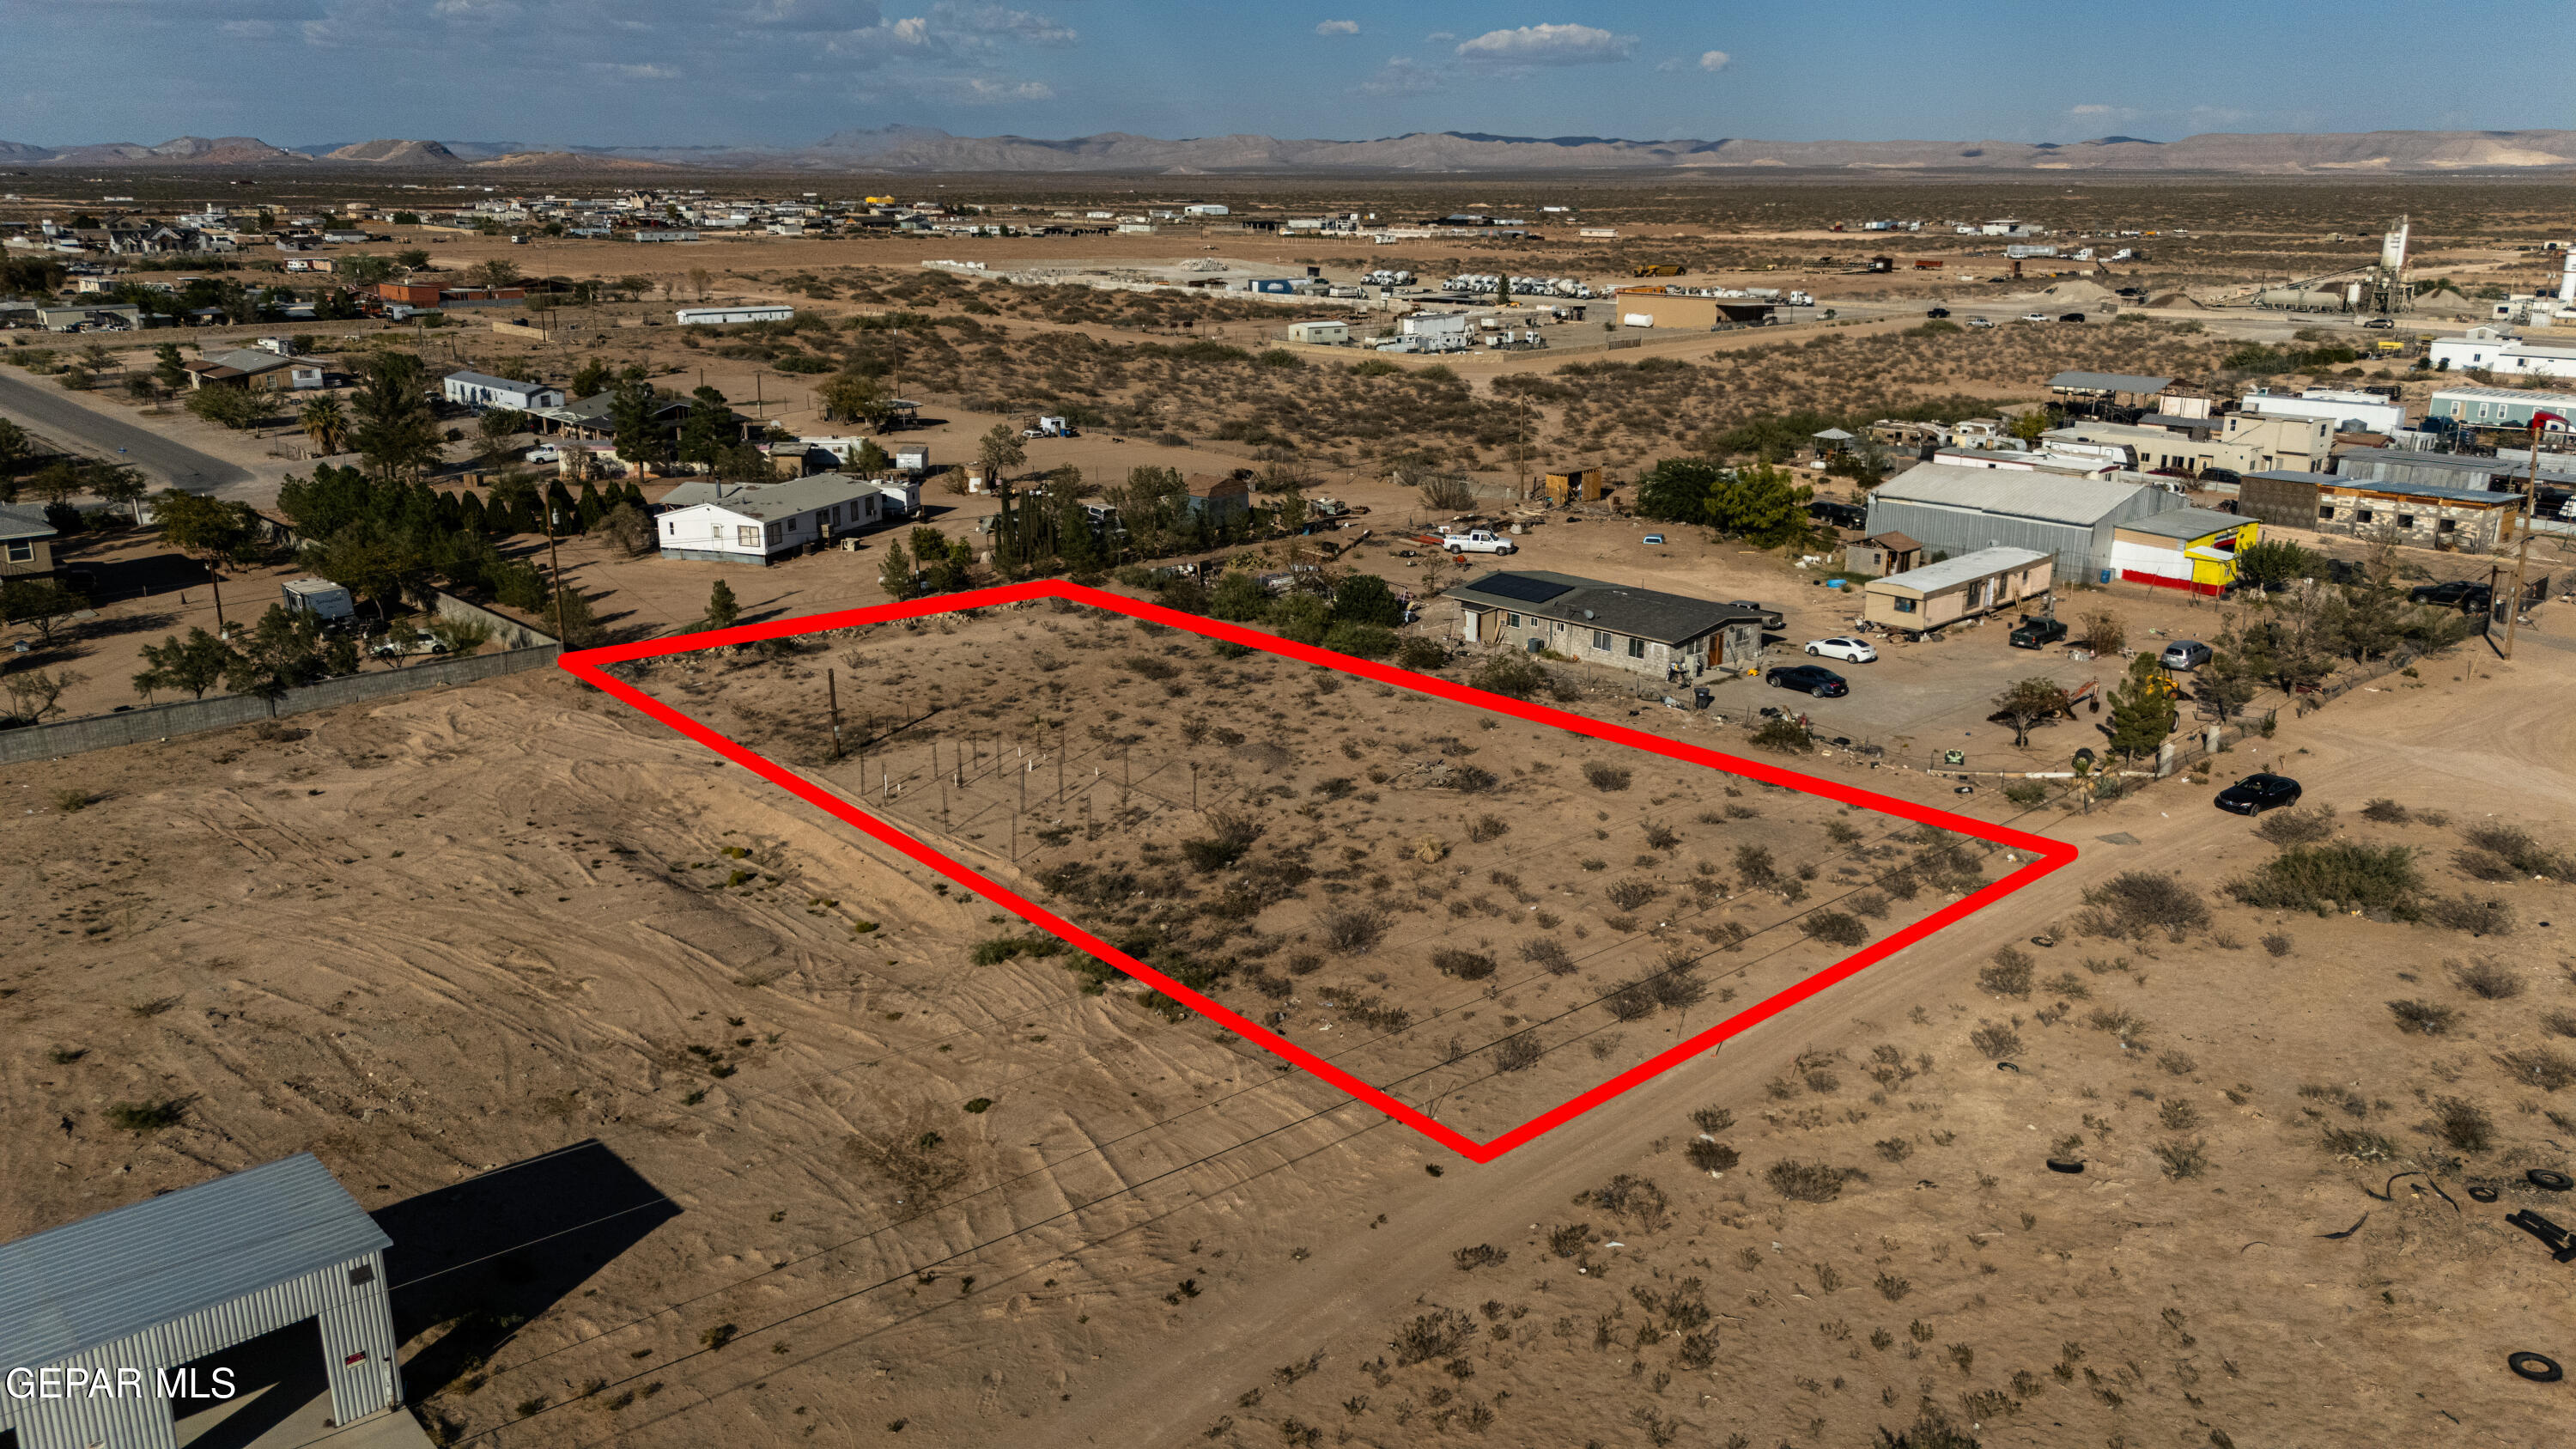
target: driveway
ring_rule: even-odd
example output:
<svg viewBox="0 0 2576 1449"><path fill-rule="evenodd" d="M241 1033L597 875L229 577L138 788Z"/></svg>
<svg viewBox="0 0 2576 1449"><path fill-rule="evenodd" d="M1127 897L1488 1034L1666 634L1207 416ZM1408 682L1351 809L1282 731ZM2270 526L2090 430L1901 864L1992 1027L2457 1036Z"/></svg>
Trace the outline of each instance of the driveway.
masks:
<svg viewBox="0 0 2576 1449"><path fill-rule="evenodd" d="M192 492L217 492L255 481L252 470L185 446L161 435L85 408L53 391L13 376L0 375L0 413L65 444L81 443L103 456L135 467L163 484Z"/></svg>

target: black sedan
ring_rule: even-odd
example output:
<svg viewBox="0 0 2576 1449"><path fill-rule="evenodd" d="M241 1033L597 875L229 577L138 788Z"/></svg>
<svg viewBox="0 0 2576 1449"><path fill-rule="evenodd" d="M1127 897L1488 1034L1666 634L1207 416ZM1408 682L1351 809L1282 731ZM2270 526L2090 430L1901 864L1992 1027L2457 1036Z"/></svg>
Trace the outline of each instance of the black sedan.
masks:
<svg viewBox="0 0 2576 1449"><path fill-rule="evenodd" d="M2294 805L2301 797L2301 787L2297 781L2268 773L2259 773L2248 777L2220 791L2213 801L2218 809L2242 815L2255 816L2269 809Z"/></svg>
<svg viewBox="0 0 2576 1449"><path fill-rule="evenodd" d="M2413 602L2458 608L2465 612L2488 608L2491 602L2492 590L2488 585L2461 580L2454 580L2435 584L2419 586L2410 591L2410 598Z"/></svg>
<svg viewBox="0 0 2576 1449"><path fill-rule="evenodd" d="M1840 675L1821 667L1803 665L1771 669L1766 676L1766 682L1774 687L1799 690L1820 698L1842 697L1848 693L1848 685Z"/></svg>
<svg viewBox="0 0 2576 1449"><path fill-rule="evenodd" d="M1927 310L1925 315L1929 318L1938 319L1946 318L1951 315L1949 309L1937 306Z"/></svg>

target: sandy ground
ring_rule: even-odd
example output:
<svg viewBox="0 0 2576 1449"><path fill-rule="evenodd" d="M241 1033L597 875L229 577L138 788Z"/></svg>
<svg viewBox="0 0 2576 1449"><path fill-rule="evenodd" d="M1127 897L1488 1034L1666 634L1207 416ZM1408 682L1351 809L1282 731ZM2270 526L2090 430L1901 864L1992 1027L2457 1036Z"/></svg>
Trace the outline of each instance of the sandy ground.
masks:
<svg viewBox="0 0 2576 1449"><path fill-rule="evenodd" d="M2566 986L2548 926L2560 886L2505 885L2520 927L2503 938L2222 908L2211 933L2113 943L2070 934L2082 891L2125 869L2173 870L2205 889L2270 853L2179 781L2087 817L2037 814L2020 823L2077 841L2081 860L2005 906L1486 1167L1469 1167L1191 1019L1172 1024L1041 959L972 966L967 950L1009 922L572 684L551 674L301 719L278 739L238 732L10 769L13 909L25 946L5 970L5 1232L19 1233L294 1150L318 1150L372 1210L400 1206L548 1150L595 1140L678 1213L426 1281L397 1270L412 1390L432 1417L543 1444L871 1441L901 1420L906 1443L1264 1443L1308 1430L1388 1446L1483 1423L1498 1442L1650 1443L1675 1419L1702 1441L1854 1442L1912 1421L1924 1395L1993 1444L2376 1441L2427 1430L2522 1446L2551 1442L2550 1399L2503 1372L2507 1348L2565 1352L2576 1326L2561 1270L2498 1215L2528 1202L2521 1166L2566 1166L2553 1100L2491 1059L2535 1047ZM2417 843L2440 880L2452 832L2353 819L2368 796L2522 820L2547 837L2570 791L2563 655L2542 651L2290 721L2275 746L2352 835ZM2420 1131L2429 1099L2455 1094L2486 1104L2497 1145L2457 1154ZM1993 997L1972 980L1996 947L2045 932L2035 996ZM1782 1200L1764 1174L1785 1158L1867 1169L1826 1204ZM2400 1036L2380 1001L2402 994L2457 1004L2466 1036ZM1714 1180L1679 1158L1707 1105L1743 1164ZM2486 1002L2450 984L2444 961L2503 960L2526 993ZM2314 1145L2324 1124L2382 1131L2398 1161L2340 1161ZM1999 1073L1966 1038L1980 1022L2019 1019L2021 1072ZM2168 1180L2148 1146L2205 1140L2203 1176ZM2081 1136L2085 1175L2053 1176L2037 1162L2061 1133ZM170 1102L181 1125L125 1132L109 1110ZM1947 784L1881 771L1872 784L1947 804ZM2084 1025L2093 1009L2134 1011L2125 1035ZM100 798L73 815L53 803L70 786ZM1680 1356L1713 1329L1704 1370ZM527 1312L511 1332L473 1312ZM1390 1339L1442 1350L1412 1364Z"/></svg>

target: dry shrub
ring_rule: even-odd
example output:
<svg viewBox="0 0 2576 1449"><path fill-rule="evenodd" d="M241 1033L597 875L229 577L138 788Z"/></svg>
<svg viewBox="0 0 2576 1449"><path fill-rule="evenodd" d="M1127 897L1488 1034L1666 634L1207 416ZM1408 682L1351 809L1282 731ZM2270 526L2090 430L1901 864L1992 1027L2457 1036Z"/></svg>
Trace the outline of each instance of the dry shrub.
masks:
<svg viewBox="0 0 2576 1449"><path fill-rule="evenodd" d="M2148 1035L2151 1029L2147 1020L2127 1008L2097 1008L2087 1014L2086 1023L2092 1028L2110 1033L2125 1044L2134 1044Z"/></svg>
<svg viewBox="0 0 2576 1449"><path fill-rule="evenodd" d="M2521 875L2565 879L2576 872L2567 857L2540 844L2520 828L2493 822L2478 822L2461 827L2459 834L2470 846L2500 859Z"/></svg>
<svg viewBox="0 0 2576 1449"><path fill-rule="evenodd" d="M1663 888L1649 881L1636 878L1624 878L1611 884L1605 893L1610 904L1623 913L1634 912L1664 894Z"/></svg>
<svg viewBox="0 0 2576 1449"><path fill-rule="evenodd" d="M1753 746L1784 753L1804 753L1814 749L1814 739L1810 732L1791 718L1778 717L1767 720L1749 732L1748 740Z"/></svg>
<svg viewBox="0 0 2576 1449"><path fill-rule="evenodd" d="M1491 955L1457 948L1439 948L1434 950L1431 957L1432 963L1441 973L1470 981L1483 979L1494 974L1498 964Z"/></svg>
<svg viewBox="0 0 2576 1449"><path fill-rule="evenodd" d="M1812 938L1845 947L1858 947L1868 940L1868 928L1857 916L1828 910L1818 910L1809 913L1799 921L1801 932Z"/></svg>
<svg viewBox="0 0 2576 1449"><path fill-rule="evenodd" d="M967 1165L946 1149L941 1134L928 1128L925 1121L917 1120L903 1129L853 1133L844 1144L844 1154L877 1174L897 1191L905 1207L925 1210L966 1177Z"/></svg>
<svg viewBox="0 0 2576 1449"><path fill-rule="evenodd" d="M2398 1155L2396 1145L2381 1133L2362 1128L2328 1127L2321 1139L2321 1145L2332 1154L2352 1156L2366 1162L2390 1161Z"/></svg>
<svg viewBox="0 0 2576 1449"><path fill-rule="evenodd" d="M1499 1267L1508 1261L1509 1251L1485 1242L1468 1247L1463 1247L1453 1252L1453 1263L1459 1271L1465 1272L1484 1267Z"/></svg>
<svg viewBox="0 0 2576 1449"><path fill-rule="evenodd" d="M1517 699L1525 699L1549 686L1549 676L1542 665L1521 653L1501 652L1490 655L1480 662L1471 675L1470 682L1475 688Z"/></svg>
<svg viewBox="0 0 2576 1449"><path fill-rule="evenodd" d="M2537 1020L2544 1031L2560 1037L2576 1038L2576 1014L2563 1010L2551 1010L2541 1014Z"/></svg>
<svg viewBox="0 0 2576 1449"><path fill-rule="evenodd" d="M1510 830L1509 823L1497 815L1486 813L1470 824L1466 833L1471 842L1481 844L1500 838Z"/></svg>
<svg viewBox="0 0 2576 1449"><path fill-rule="evenodd" d="M2447 1033L2458 1017L2458 1009L2445 1005L2419 1000L2393 1000L2386 1003L2395 1017L2400 1032L2408 1034L2439 1035Z"/></svg>
<svg viewBox="0 0 2576 1449"><path fill-rule="evenodd" d="M2455 1097L2441 1097L2434 1100L2434 1131L2443 1141L2455 1150L2467 1153L2482 1153L2493 1145L2493 1121L2485 1111L2467 1100Z"/></svg>
<svg viewBox="0 0 2576 1449"><path fill-rule="evenodd" d="M1645 978L1643 984L1657 1005L1677 1009L1685 1009L1700 1002L1706 997L1707 987L1696 976L1693 963L1682 961L1670 965L1664 971Z"/></svg>
<svg viewBox="0 0 2576 1449"><path fill-rule="evenodd" d="M1261 824L1250 816L1226 811L1211 811L1206 818L1211 832L1205 837L1184 839L1178 848L1194 868L1204 873L1224 869L1237 863L1262 833Z"/></svg>
<svg viewBox="0 0 2576 1449"><path fill-rule="evenodd" d="M1978 980L1980 987L1995 994L2026 998L2030 995L2035 961L2029 954L2011 946L2005 946L1994 952L1990 964L1980 970Z"/></svg>
<svg viewBox="0 0 2576 1449"><path fill-rule="evenodd" d="M2174 875L2133 869L2085 892L2076 927L2087 935L2140 938L2159 930L2178 942L2188 931L2207 928L2211 918L2206 901Z"/></svg>
<svg viewBox="0 0 2576 1449"><path fill-rule="evenodd" d="M2321 805L2313 808L2276 811L2266 815L2256 827L2255 833L2269 843L2284 847L2317 843L2333 834L2334 808Z"/></svg>
<svg viewBox="0 0 2576 1449"><path fill-rule="evenodd" d="M1733 854L1733 862L1737 872L1748 889L1759 889L1775 883L1779 878L1773 855L1767 847L1749 844L1737 846Z"/></svg>
<svg viewBox="0 0 2576 1449"><path fill-rule="evenodd" d="M2019 1055L2023 1050L2022 1040L2011 1026L1981 1020L1980 1026L1970 1033L1971 1044L1989 1058L2000 1061Z"/></svg>
<svg viewBox="0 0 2576 1449"><path fill-rule="evenodd" d="M1731 1109L1713 1104L1693 1110L1690 1121L1702 1132L1713 1134L1729 1130L1734 1125L1735 1117Z"/></svg>
<svg viewBox="0 0 2576 1449"><path fill-rule="evenodd" d="M1851 1171L1834 1167L1824 1163L1790 1159L1772 1164L1765 1172L1765 1182L1783 1197L1796 1201L1825 1202L1838 1198Z"/></svg>
<svg viewBox="0 0 2576 1449"><path fill-rule="evenodd" d="M1646 983L1631 980L1618 986L1603 997L1601 1004L1615 1020L1625 1022L1637 1020L1652 1014L1656 1006L1655 995Z"/></svg>
<svg viewBox="0 0 2576 1449"><path fill-rule="evenodd" d="M2114 655L2126 645L2125 623L2109 610L2096 610L2081 616L2077 640L2097 655Z"/></svg>
<svg viewBox="0 0 2576 1449"><path fill-rule="evenodd" d="M1525 1070L1537 1064L1545 1054L1543 1046L1534 1034L1525 1032L1505 1038L1496 1045L1495 1060L1497 1070L1505 1072L1515 1072Z"/></svg>
<svg viewBox="0 0 2576 1449"><path fill-rule="evenodd" d="M2487 850L2475 848L2464 848L2453 853L2453 865L2464 874L2482 882L2499 883L2517 879L2519 874L2510 861Z"/></svg>
<svg viewBox="0 0 2576 1449"><path fill-rule="evenodd" d="M2522 977L2501 962L2490 958L2483 958L2466 966L2456 967L2453 972L2454 981L2462 989L2482 999L2491 1000L2507 999L2520 995L2525 988Z"/></svg>
<svg viewBox="0 0 2576 1449"><path fill-rule="evenodd" d="M1379 944L1391 926L1391 920L1383 910L1363 905L1352 905L1326 911L1317 919L1324 945L1336 951L1351 953L1365 953Z"/></svg>
<svg viewBox="0 0 2576 1449"><path fill-rule="evenodd" d="M2360 811L2364 818L2382 824L2406 824L2411 816L2408 807L2396 801L2382 797L2372 799Z"/></svg>
<svg viewBox="0 0 2576 1449"><path fill-rule="evenodd" d="M2576 1060L2557 1050L2545 1046L2502 1053L2497 1059L2516 1079L2549 1092L2554 1092L2576 1082Z"/></svg>
<svg viewBox="0 0 2576 1449"><path fill-rule="evenodd" d="M1625 791L1630 788L1633 776L1629 769L1600 762L1589 762L1583 768L1584 777L1595 789L1605 792Z"/></svg>
<svg viewBox="0 0 2576 1449"><path fill-rule="evenodd" d="M1601 1187L1578 1195L1576 1202L1596 1207L1612 1217L1640 1231L1653 1231L1668 1226L1670 1219L1668 1198L1652 1180L1623 1173L1615 1176Z"/></svg>
<svg viewBox="0 0 2576 1449"><path fill-rule="evenodd" d="M1685 1149L1686 1158L1694 1168L1711 1172L1721 1172L1733 1169L1740 1160L1739 1154L1727 1145L1707 1139L1695 1139Z"/></svg>
<svg viewBox="0 0 2576 1449"><path fill-rule="evenodd" d="M2168 1178L2178 1180L2197 1178L2205 1172L2207 1165L2206 1142L2196 1139L2187 1143L2178 1139L2156 1145L2151 1149Z"/></svg>
<svg viewBox="0 0 2576 1449"><path fill-rule="evenodd" d="M2423 902L2417 909L2423 919L2437 925L2465 932L2475 937L2510 934L2515 924L2515 915L2511 906L2502 900L2482 899L2466 893L2456 897L2434 897Z"/></svg>
<svg viewBox="0 0 2576 1449"><path fill-rule="evenodd" d="M2159 1054L2156 1060L2159 1067L2171 1074L2179 1076L2189 1075L2197 1069L2197 1063L2191 1056L2177 1050L2168 1050Z"/></svg>
<svg viewBox="0 0 2576 1449"><path fill-rule="evenodd" d="M2200 1124L2200 1114L2198 1108L2190 1102L2181 1098L2169 1098L2159 1103L2159 1121L2164 1128L2176 1131L2189 1131Z"/></svg>
<svg viewBox="0 0 2576 1449"><path fill-rule="evenodd" d="M1475 1335L1474 1321L1467 1313L1455 1309L1441 1308L1416 1317L1398 1329L1394 1337L1397 1366L1404 1367L1455 1355L1468 1345Z"/></svg>
<svg viewBox="0 0 2576 1449"><path fill-rule="evenodd" d="M2401 911L2421 884L2413 850L2404 846L2373 846L2348 840L2321 845L2286 849L2254 873L2231 883L2226 889L2243 903L2260 908L2311 910L2323 915L2331 910Z"/></svg>
<svg viewBox="0 0 2576 1449"><path fill-rule="evenodd" d="M2284 957L2290 954L2294 948L2295 943L2292 937L2283 932L2268 932L2259 939L2268 954L2275 958Z"/></svg>
<svg viewBox="0 0 2576 1449"><path fill-rule="evenodd" d="M1564 945L1552 937L1538 937L1523 943L1520 949L1521 959L1539 966L1551 975L1564 975L1572 973L1577 967Z"/></svg>

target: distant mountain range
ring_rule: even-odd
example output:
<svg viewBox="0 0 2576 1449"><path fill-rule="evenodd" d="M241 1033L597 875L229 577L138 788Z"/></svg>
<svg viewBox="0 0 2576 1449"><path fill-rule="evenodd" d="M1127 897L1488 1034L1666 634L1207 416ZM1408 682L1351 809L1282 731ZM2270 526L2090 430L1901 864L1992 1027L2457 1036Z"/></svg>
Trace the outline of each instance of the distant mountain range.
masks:
<svg viewBox="0 0 2576 1449"><path fill-rule="evenodd" d="M284 149L250 137L181 137L155 146L115 143L53 148L0 141L0 166L331 166L432 170L489 168L646 171L667 168L868 173L1124 172L1180 175L1302 172L1485 173L1522 171L1723 172L1764 169L1906 172L2209 172L2245 175L2411 174L2576 167L2576 130L2392 131L2351 134L2202 134L2167 143L2116 135L2073 143L1890 141L1633 140L1585 136L1541 138L1458 132L1422 133L1365 141L1297 140L1246 134L1172 141L1115 132L1055 141L1013 136L959 137L931 128L898 126L837 132L808 147L597 147L493 141L382 140Z"/></svg>

